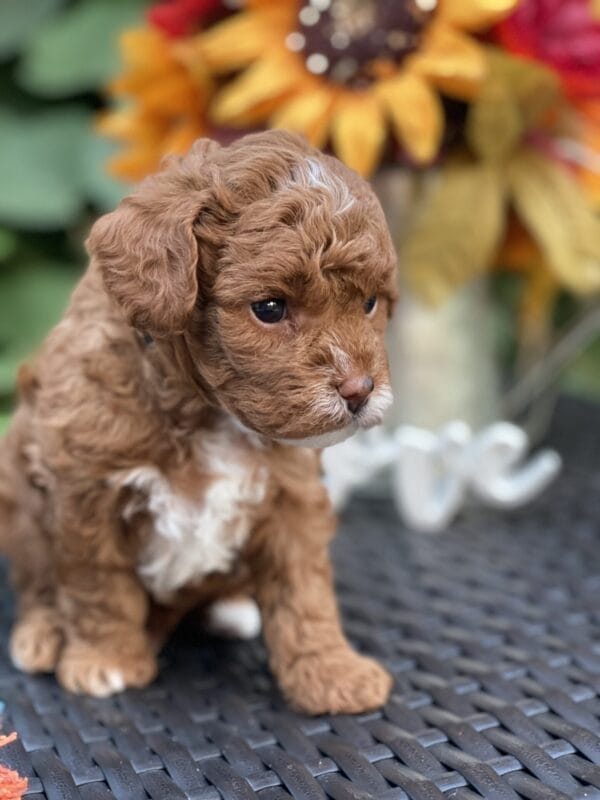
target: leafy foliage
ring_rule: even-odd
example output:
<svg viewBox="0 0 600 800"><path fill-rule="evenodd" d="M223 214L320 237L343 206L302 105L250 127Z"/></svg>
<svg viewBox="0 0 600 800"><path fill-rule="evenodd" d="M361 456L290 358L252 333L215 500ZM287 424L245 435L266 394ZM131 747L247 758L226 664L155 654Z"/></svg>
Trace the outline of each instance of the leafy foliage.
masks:
<svg viewBox="0 0 600 800"><path fill-rule="evenodd" d="M42 97L68 97L83 91L96 91L114 72L118 56L117 43L119 32L139 19L144 4L139 0L82 0L73 6L65 9L38 29L29 42L17 71L17 78L20 85L27 90Z"/></svg>
<svg viewBox="0 0 600 800"><path fill-rule="evenodd" d="M34 352L50 327L58 321L84 263L83 237L95 215L113 208L128 187L108 176L104 165L114 146L94 132L95 114L102 105L102 84L118 69L117 34L123 27L137 23L143 14L144 0L2 0L2 24L0 28L0 205L0 434L8 423L18 365Z"/></svg>

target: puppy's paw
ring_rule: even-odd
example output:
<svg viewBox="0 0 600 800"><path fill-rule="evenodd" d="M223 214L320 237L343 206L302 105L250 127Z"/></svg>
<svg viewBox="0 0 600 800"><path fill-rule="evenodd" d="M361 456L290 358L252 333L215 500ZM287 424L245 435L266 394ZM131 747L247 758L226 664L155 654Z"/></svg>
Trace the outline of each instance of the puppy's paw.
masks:
<svg viewBox="0 0 600 800"><path fill-rule="evenodd" d="M209 631L214 634L228 638L247 639L255 638L261 631L261 619L260 612L256 603L251 597L240 597L221 599L212 604L208 610L206 624Z"/></svg>
<svg viewBox="0 0 600 800"><path fill-rule="evenodd" d="M129 688L141 688L147 686L157 675L157 665L156 658L145 641L133 647L131 641L125 650L120 650L117 643L90 644L79 641L67 643L62 653L56 672L59 681L64 688L76 694L85 694L97 697L106 697Z"/></svg>
<svg viewBox="0 0 600 800"><path fill-rule="evenodd" d="M381 707L388 700L393 684L393 677L373 659L359 655L349 648L343 648L329 652L314 654L299 658L281 681L283 691L294 706L300 711L313 715L327 713L360 713Z"/></svg>
<svg viewBox="0 0 600 800"><path fill-rule="evenodd" d="M55 609L46 607L31 608L22 618L18 620L12 630L9 644L11 660L16 668L28 673L51 672L55 669L63 643L63 633Z"/></svg>

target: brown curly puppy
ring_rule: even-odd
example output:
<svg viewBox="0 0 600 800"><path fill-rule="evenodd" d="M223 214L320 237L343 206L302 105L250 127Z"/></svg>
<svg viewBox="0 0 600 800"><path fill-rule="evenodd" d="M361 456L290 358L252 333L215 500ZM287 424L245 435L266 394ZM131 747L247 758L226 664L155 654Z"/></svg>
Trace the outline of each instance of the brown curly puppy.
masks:
<svg viewBox="0 0 600 800"><path fill-rule="evenodd" d="M381 208L367 184L349 169L288 133L266 132L247 137L226 148L200 139L186 157L173 159L94 226L88 241L91 262L62 321L49 336L34 365L21 370L21 402L0 452L0 530L11 559L20 604L10 644L14 664L29 672L54 670L65 688L98 696L149 683L156 674L156 651L171 628L190 608L250 594L260 609L271 666L289 701L306 712L358 712L381 705L388 695L392 680L377 663L352 651L343 634L335 601L328 550L335 522L319 473L319 448L379 422L391 399L383 335L395 295L395 256Z"/></svg>

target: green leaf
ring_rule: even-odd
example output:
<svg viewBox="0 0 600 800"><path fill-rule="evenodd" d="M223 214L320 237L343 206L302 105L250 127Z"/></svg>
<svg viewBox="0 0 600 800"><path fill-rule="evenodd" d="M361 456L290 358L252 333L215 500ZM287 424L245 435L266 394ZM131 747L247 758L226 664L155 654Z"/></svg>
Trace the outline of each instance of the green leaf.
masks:
<svg viewBox="0 0 600 800"><path fill-rule="evenodd" d="M565 371L562 381L562 389L600 402L600 339L579 356L575 362Z"/></svg>
<svg viewBox="0 0 600 800"><path fill-rule="evenodd" d="M78 272L74 269L65 268L65 264L49 262L36 262L27 264L17 264L11 269L0 271L0 395L7 396L13 392L18 366L34 352L52 326L58 322L67 304L70 293L78 277Z"/></svg>
<svg viewBox="0 0 600 800"><path fill-rule="evenodd" d="M501 171L485 163L457 160L448 163L440 172L437 183L432 186L401 249L400 257L403 273L415 293L428 303L442 303L457 288L489 268L504 230L506 210L505 205L505 184Z"/></svg>
<svg viewBox="0 0 600 800"><path fill-rule="evenodd" d="M486 56L488 63L488 74L478 96L469 107L466 125L466 138L475 153L482 159L497 160L510 155L521 142L527 129L534 125L559 96L559 85L555 75L542 65L522 60L495 48L486 48Z"/></svg>
<svg viewBox="0 0 600 800"><path fill-rule="evenodd" d="M120 31L140 21L146 4L140 0L82 0L51 20L36 32L25 51L17 75L20 85L33 93L46 97L63 97L98 88L115 72L119 65L118 48L118 35Z"/></svg>
<svg viewBox="0 0 600 800"><path fill-rule="evenodd" d="M64 0L2 0L2 22L0 26L0 58L6 58L17 52L23 41L27 40L40 24L62 5Z"/></svg>
<svg viewBox="0 0 600 800"><path fill-rule="evenodd" d="M111 155L119 149L119 145L97 135L92 130L82 143L81 170L82 187L86 196L100 212L110 211L116 206L131 187L128 183L115 179L109 175L106 166L107 162Z"/></svg>
<svg viewBox="0 0 600 800"><path fill-rule="evenodd" d="M577 181L565 168L539 152L525 148L510 162L507 173L513 204L520 218L540 248L549 266L563 286L577 293L592 293L600 291L600 220L593 211Z"/></svg>
<svg viewBox="0 0 600 800"><path fill-rule="evenodd" d="M8 427L11 418L11 414L0 413L0 435L4 434L4 433Z"/></svg>
<svg viewBox="0 0 600 800"><path fill-rule="evenodd" d="M68 227L77 216L84 201L78 165L82 143L88 133L88 115L75 107L44 111L30 116L18 116L6 110L0 110L0 187L0 223L33 230L46 230Z"/></svg>
<svg viewBox="0 0 600 800"><path fill-rule="evenodd" d="M17 237L13 232L7 229L0 228L0 262L9 259L14 253L17 246Z"/></svg>

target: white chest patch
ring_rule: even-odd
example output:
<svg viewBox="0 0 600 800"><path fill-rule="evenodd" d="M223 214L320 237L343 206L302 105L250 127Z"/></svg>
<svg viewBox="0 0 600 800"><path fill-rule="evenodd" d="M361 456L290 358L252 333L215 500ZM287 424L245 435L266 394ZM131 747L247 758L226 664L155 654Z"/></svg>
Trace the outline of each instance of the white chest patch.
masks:
<svg viewBox="0 0 600 800"><path fill-rule="evenodd" d="M253 463L248 444L235 429L229 428L203 434L195 450L195 456L202 474L207 475L207 485L199 490L198 500L177 493L157 468L143 466L118 477L119 485L138 489L141 496L123 511L126 518L141 507L149 512L154 522L154 530L139 559L138 572L147 589L159 600L166 600L176 590L213 572L227 573L250 532L250 511L264 500L267 481L266 469Z"/></svg>

